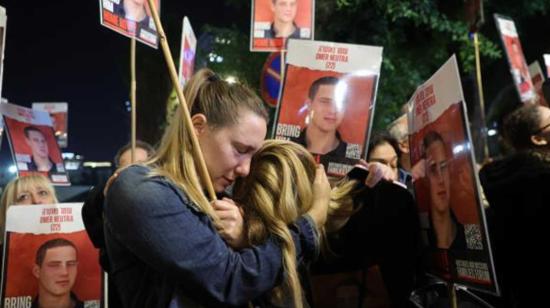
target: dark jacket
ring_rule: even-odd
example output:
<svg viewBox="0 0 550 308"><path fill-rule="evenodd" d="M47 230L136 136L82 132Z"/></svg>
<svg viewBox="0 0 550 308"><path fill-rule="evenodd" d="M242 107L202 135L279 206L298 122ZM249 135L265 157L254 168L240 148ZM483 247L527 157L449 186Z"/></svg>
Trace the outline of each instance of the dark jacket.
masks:
<svg viewBox="0 0 550 308"><path fill-rule="evenodd" d="M503 294L503 307L535 307L547 301L547 291L546 284L539 281L548 277L544 273L548 272L547 263L550 258L546 244L548 240L550 197L550 154L543 155L530 152L516 154L503 160L494 162L487 165L480 171L480 179L490 207L487 211L487 215L490 237L492 241L497 278Z"/></svg>

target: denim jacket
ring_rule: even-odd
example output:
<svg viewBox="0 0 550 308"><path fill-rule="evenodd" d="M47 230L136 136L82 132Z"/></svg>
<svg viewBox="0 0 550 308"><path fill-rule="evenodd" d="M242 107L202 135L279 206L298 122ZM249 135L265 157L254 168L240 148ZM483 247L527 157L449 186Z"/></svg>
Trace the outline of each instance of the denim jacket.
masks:
<svg viewBox="0 0 550 308"><path fill-rule="evenodd" d="M277 239L271 237L264 244L236 251L232 250L219 235L209 218L179 189L165 178L148 176L149 169L143 166L133 166L123 170L109 189L104 210L104 227L107 252L111 265L111 276L115 281L125 307L154 307L241 306L269 291L281 281L283 274L281 249ZM306 214L296 221L292 231L296 247L298 262L311 261L319 252L318 235L313 222Z"/></svg>

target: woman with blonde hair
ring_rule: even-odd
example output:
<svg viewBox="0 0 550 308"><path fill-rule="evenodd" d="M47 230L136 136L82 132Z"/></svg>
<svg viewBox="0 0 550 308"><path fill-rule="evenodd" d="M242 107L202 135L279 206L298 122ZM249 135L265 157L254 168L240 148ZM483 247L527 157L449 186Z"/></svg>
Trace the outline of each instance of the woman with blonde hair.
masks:
<svg viewBox="0 0 550 308"><path fill-rule="evenodd" d="M234 189L234 199L244 207L248 241L252 244L260 244L264 242L272 235L280 239L282 244L283 260L286 275L284 281L272 291L271 296L267 301L272 305L290 307L304 307L304 297L301 285L304 283L305 264L297 264L293 239L291 235L292 224L297 218L310 210L314 194L313 190L317 165L312 155L302 146L294 142L279 140L267 140L254 156L251 163L249 175L236 181ZM335 229L356 211L353 204L353 197L365 187L359 180L345 178L332 189L330 196L328 229ZM391 169L372 164L371 169L373 175L365 182L373 186L382 178L388 179L391 175ZM373 176L377 173L384 173L379 176Z"/></svg>
<svg viewBox="0 0 550 308"><path fill-rule="evenodd" d="M39 173L32 173L29 175L16 178L9 182L4 189L0 202L0 234L4 234L6 214L9 206L14 205L48 204L54 204L58 203L54 188L49 181L47 177ZM3 236L0 239L0 243L2 242Z"/></svg>
<svg viewBox="0 0 550 308"><path fill-rule="evenodd" d="M205 186L198 175L196 162L192 154L191 133L196 135L215 191L220 194L239 177L248 175L252 157L261 146L267 130L267 114L260 99L248 88L240 84L230 84L220 79L211 70L203 69L195 74L184 89L194 131L186 131L183 121L182 110L178 110L165 132L155 156L143 165L133 165L121 171L108 190L104 212L104 226L107 252L110 262L110 272L116 284L124 307L173 307L200 305L207 306L234 306L243 305L271 290L285 274L282 270L282 242L277 237L270 237L262 244L249 246L245 237L240 210L230 199L215 200L211 203L204 194ZM326 218L330 188L322 167L316 169L316 180L309 210L291 221L297 228L291 232L297 259L311 260L318 247L317 228L322 227Z"/></svg>

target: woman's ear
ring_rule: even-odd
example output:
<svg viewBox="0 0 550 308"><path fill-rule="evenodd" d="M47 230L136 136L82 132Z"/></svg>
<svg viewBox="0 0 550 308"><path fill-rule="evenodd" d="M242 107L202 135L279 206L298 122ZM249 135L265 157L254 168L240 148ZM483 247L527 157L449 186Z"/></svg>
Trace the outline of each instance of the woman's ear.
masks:
<svg viewBox="0 0 550 308"><path fill-rule="evenodd" d="M531 139L530 137L532 143L537 146L544 146L548 144L548 140L546 140L543 136L537 135L531 135Z"/></svg>
<svg viewBox="0 0 550 308"><path fill-rule="evenodd" d="M201 113L197 113L199 114L196 114L191 117L191 121L194 128L196 134L199 136L205 132L207 128L207 119L205 115Z"/></svg>

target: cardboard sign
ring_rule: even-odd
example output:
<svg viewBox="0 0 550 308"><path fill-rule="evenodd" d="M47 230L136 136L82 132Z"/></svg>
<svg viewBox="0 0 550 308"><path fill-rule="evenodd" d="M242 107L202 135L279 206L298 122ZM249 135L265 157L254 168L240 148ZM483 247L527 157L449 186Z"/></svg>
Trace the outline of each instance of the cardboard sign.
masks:
<svg viewBox="0 0 550 308"><path fill-rule="evenodd" d="M6 32L7 18L6 11L4 7L0 6L0 98L2 97L3 75L4 60L5 42Z"/></svg>
<svg viewBox="0 0 550 308"><path fill-rule="evenodd" d="M520 40L513 20L508 17L502 16L495 14L494 17L497 25L510 67L510 71L521 101L525 103L530 102L536 98L536 94L525 58L523 52Z"/></svg>
<svg viewBox="0 0 550 308"><path fill-rule="evenodd" d="M409 122L411 161L416 179L414 185L422 236L430 252L431 272L445 280L490 292L498 293L491 249L480 192L481 191L477 173L467 115L456 59L454 55L427 81L419 86L409 102L408 118Z"/></svg>
<svg viewBox="0 0 550 308"><path fill-rule="evenodd" d="M250 47L250 51L270 52L275 51L286 50L287 39L293 39L312 40L314 37L314 28L315 0L252 0Z"/></svg>
<svg viewBox="0 0 550 308"><path fill-rule="evenodd" d="M543 55L546 68L546 73L548 78L550 78L550 54L545 54Z"/></svg>
<svg viewBox="0 0 550 308"><path fill-rule="evenodd" d="M13 156L16 164L19 176L24 176L34 172L38 172L48 177L54 185L70 185L69 181L62 157L61 152L56 140L51 118L48 113L27 108L11 104L5 103L0 105L0 113L3 115Z"/></svg>
<svg viewBox="0 0 550 308"><path fill-rule="evenodd" d="M154 48L158 48L158 35L156 27L148 5L148 0L99 0L100 8L100 21L103 26L129 37L134 37L139 41ZM160 16L160 0L156 0L156 8Z"/></svg>
<svg viewBox="0 0 550 308"><path fill-rule="evenodd" d="M68 103L64 102L58 103L33 103L31 109L41 111L48 112L51 118L54 130L55 135L58 143L61 148L66 148L68 145Z"/></svg>
<svg viewBox="0 0 550 308"><path fill-rule="evenodd" d="M182 89L186 82L190 79L194 72L194 67L195 61L197 40L188 18L184 17L183 21L181 41L179 68L179 79L180 85Z"/></svg>
<svg viewBox="0 0 550 308"><path fill-rule="evenodd" d="M292 140L303 145L324 164L329 175L340 176L346 174L360 158L365 156L374 107L382 57L382 47L315 41L294 40L290 39L284 81L273 132L275 138Z"/></svg>
<svg viewBox="0 0 550 308"><path fill-rule="evenodd" d="M103 298L102 291L102 271L98 261L99 254L89 239L84 227L81 215L82 204L58 204L54 205L38 205L10 206L7 212L4 252L4 264L2 276L2 299L3 307L39 307L39 303L43 301L52 300L52 293L57 299L65 298L72 301L75 307L100 307Z"/></svg>
<svg viewBox="0 0 550 308"><path fill-rule="evenodd" d="M529 71L532 78L532 82L536 91L537 95L537 101L540 105L547 106L548 108L549 105L544 96L542 86L545 80L545 78L541 67L538 61L536 61L529 65Z"/></svg>

